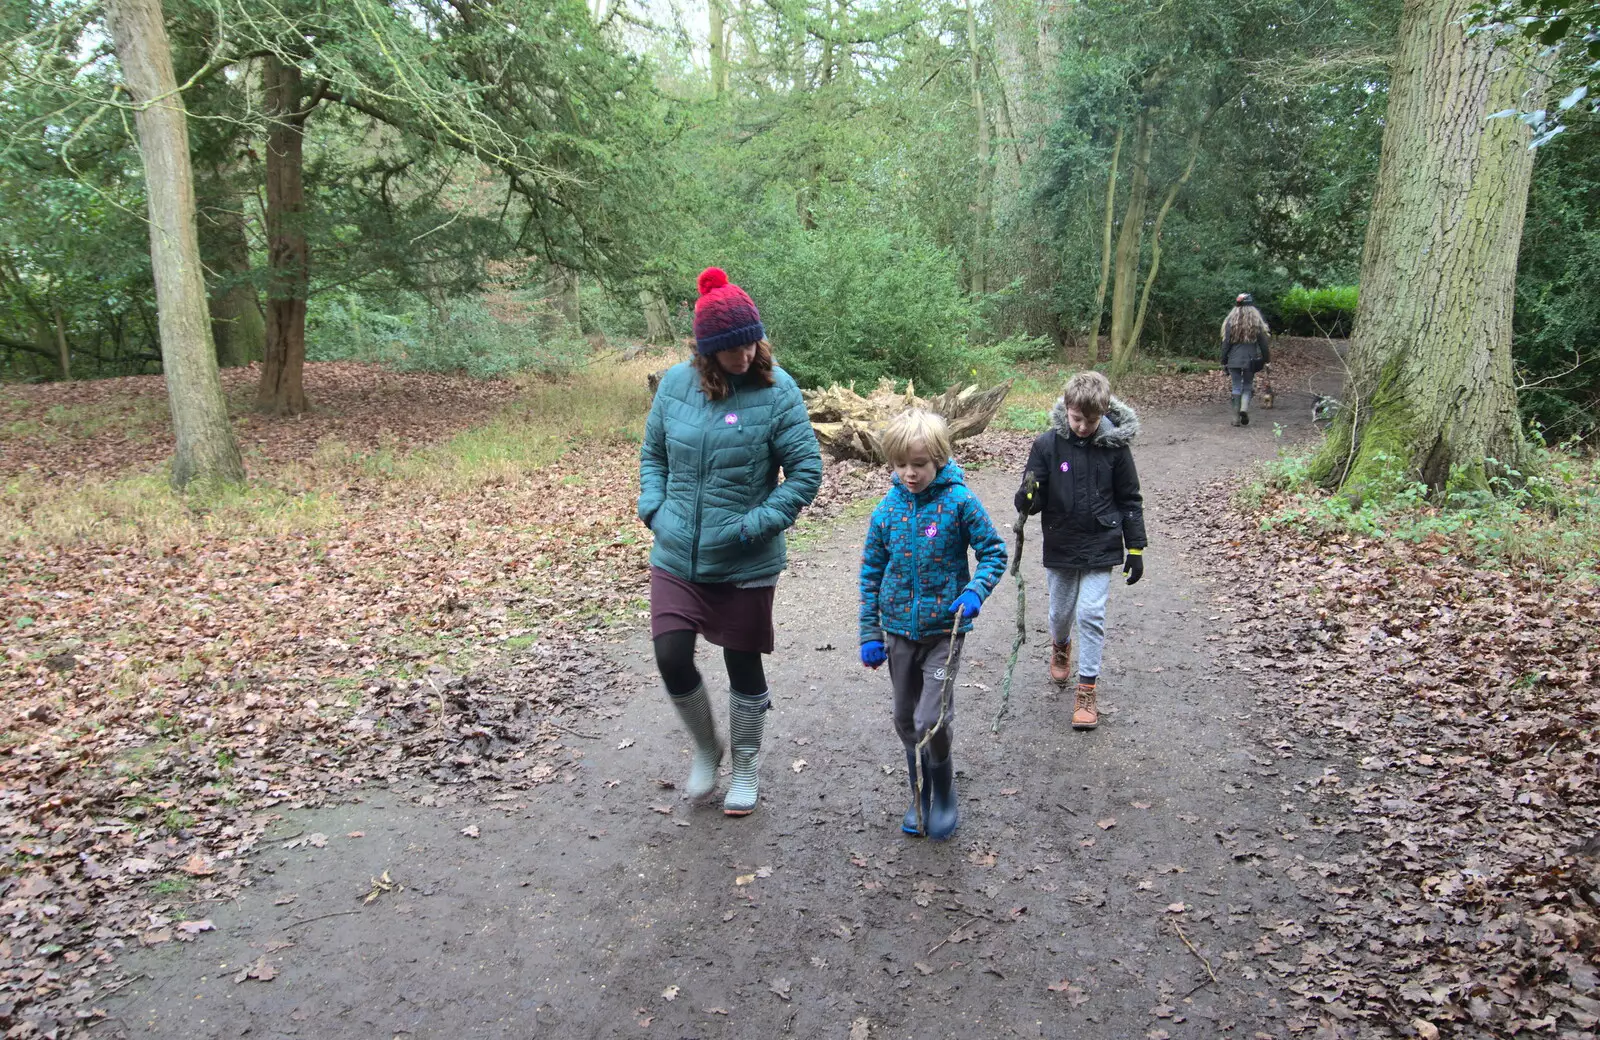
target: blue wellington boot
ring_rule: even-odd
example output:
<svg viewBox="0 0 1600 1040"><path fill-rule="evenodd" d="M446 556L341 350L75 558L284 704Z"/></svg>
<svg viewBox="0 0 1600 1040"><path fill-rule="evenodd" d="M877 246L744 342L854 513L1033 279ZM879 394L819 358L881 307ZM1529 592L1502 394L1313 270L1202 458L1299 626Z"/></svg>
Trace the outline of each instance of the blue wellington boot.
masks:
<svg viewBox="0 0 1600 1040"><path fill-rule="evenodd" d="M922 832L918 829L917 796L917 767L915 750L907 748L906 755L912 803L908 808L902 820L902 832L911 835L920 836ZM921 796L922 819L926 822L929 812L931 788L925 783Z"/></svg>
<svg viewBox="0 0 1600 1040"><path fill-rule="evenodd" d="M931 804L925 817L927 824L927 835L931 840L942 841L952 836L958 827L959 817L954 788L953 757L947 757L941 762L932 761L930 757L925 766L926 779L925 783L931 790Z"/></svg>

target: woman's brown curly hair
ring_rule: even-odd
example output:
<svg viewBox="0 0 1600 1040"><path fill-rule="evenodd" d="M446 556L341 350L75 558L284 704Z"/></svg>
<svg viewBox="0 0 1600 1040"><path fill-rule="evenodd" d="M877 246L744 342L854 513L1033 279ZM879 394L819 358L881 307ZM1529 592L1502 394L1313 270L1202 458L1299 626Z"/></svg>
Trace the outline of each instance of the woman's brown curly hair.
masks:
<svg viewBox="0 0 1600 1040"><path fill-rule="evenodd" d="M1253 342L1263 333L1270 333L1270 328L1261 313L1256 307L1248 305L1238 305L1233 308L1224 320L1221 331L1226 342L1233 343Z"/></svg>
<svg viewBox="0 0 1600 1040"><path fill-rule="evenodd" d="M727 374L712 355L697 353L692 360L693 366L699 375L702 389L708 399L715 401L725 399L731 392ZM773 373L773 357L770 343L763 338L757 344L757 350L746 376L758 387L770 387L776 382Z"/></svg>

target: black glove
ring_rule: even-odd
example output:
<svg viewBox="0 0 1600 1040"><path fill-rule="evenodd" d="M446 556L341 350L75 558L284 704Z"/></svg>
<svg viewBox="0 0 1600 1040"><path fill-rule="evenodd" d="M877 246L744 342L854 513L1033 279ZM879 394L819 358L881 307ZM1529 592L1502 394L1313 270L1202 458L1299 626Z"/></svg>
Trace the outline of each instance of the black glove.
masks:
<svg viewBox="0 0 1600 1040"><path fill-rule="evenodd" d="M1144 570L1142 555L1129 552L1126 556L1122 572L1127 575L1126 584L1131 586L1141 580Z"/></svg>

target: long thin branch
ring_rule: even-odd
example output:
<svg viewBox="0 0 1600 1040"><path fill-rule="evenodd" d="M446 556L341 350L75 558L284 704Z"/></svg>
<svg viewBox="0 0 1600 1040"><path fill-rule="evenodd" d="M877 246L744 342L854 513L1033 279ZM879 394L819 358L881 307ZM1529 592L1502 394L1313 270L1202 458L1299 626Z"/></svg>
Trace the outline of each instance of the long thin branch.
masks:
<svg viewBox="0 0 1600 1040"><path fill-rule="evenodd" d="M1210 977L1211 982L1221 984L1208 959L1204 957L1183 932L1174 919L1170 921L1175 932L1194 956L1199 959Z"/></svg>
<svg viewBox="0 0 1600 1040"><path fill-rule="evenodd" d="M1142 290L1134 324L1129 341L1135 348L1139 342L1147 312L1148 303L1161 260L1161 238L1164 222L1181 189L1191 178L1199 157L1201 137L1207 124L1218 109L1213 108L1191 134L1189 145L1189 159L1181 177L1170 186L1152 228L1152 247L1151 264Z"/></svg>
<svg viewBox="0 0 1600 1040"><path fill-rule="evenodd" d="M1586 364L1581 352L1574 350L1573 354L1575 361L1571 366L1561 372L1550 375L1535 381L1517 383L1516 388L1518 393L1531 389L1551 384L1576 372Z"/></svg>

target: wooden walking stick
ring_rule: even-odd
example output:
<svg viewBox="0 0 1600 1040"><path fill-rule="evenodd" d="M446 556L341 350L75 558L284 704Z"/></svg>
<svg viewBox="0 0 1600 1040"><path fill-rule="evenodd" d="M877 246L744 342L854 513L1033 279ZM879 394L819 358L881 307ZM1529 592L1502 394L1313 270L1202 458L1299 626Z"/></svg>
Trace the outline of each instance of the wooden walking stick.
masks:
<svg viewBox="0 0 1600 1040"><path fill-rule="evenodd" d="M953 677L951 666L959 633L959 627L964 615L958 613L952 624L941 686L939 714L934 724L918 742L914 751L916 767L916 779L914 801L919 836L927 836L927 827L922 808L922 793L927 783L926 771L923 765L922 753L932 738L942 727L948 713L949 700Z"/></svg>
<svg viewBox="0 0 1600 1040"><path fill-rule="evenodd" d="M1016 582L1018 597L1018 604L1016 616L1016 632L1002 684L1002 699L992 726L992 733L998 733L999 726L1008 709L1013 678L1021 648L1026 641L1025 615L1026 611L1026 595L1025 582L1020 569L1024 544L1024 525L1039 487L1035 474L1029 473L1026 496L1026 507L1018 514L1011 528L1017 537L1010 570Z"/></svg>

